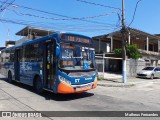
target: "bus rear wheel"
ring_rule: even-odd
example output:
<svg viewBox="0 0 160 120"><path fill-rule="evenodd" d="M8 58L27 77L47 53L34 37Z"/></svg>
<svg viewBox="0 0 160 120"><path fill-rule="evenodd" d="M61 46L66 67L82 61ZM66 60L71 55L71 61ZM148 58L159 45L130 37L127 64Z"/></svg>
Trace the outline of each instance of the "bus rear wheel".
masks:
<svg viewBox="0 0 160 120"><path fill-rule="evenodd" d="M8 82L11 83L12 83L12 75L10 71L8 73Z"/></svg>
<svg viewBox="0 0 160 120"><path fill-rule="evenodd" d="M38 75L35 79L35 85L34 86L35 90L38 94L42 94L43 90L42 82L40 77Z"/></svg>

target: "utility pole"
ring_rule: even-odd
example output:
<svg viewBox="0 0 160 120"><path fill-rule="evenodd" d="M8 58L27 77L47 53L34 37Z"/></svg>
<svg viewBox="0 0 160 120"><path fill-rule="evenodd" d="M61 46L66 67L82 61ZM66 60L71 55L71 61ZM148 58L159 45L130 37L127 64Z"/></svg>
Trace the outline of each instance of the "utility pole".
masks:
<svg viewBox="0 0 160 120"><path fill-rule="evenodd" d="M122 51L123 65L122 71L123 73L122 72L123 76L122 80L123 78L123 83L126 83L127 82L126 77L126 47L125 49L126 44L126 40L125 36L126 30L125 23L125 19L124 6L124 0L122 0L122 27L121 31L122 35Z"/></svg>

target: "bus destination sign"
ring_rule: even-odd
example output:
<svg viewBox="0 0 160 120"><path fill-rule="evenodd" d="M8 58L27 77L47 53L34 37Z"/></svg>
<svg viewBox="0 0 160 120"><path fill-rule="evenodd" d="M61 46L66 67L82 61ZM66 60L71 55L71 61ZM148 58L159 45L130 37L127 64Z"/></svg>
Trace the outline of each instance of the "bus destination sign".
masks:
<svg viewBox="0 0 160 120"><path fill-rule="evenodd" d="M63 34L61 38L62 38L62 40L75 42L84 43L91 43L89 38L87 38L79 36L70 35L66 34Z"/></svg>

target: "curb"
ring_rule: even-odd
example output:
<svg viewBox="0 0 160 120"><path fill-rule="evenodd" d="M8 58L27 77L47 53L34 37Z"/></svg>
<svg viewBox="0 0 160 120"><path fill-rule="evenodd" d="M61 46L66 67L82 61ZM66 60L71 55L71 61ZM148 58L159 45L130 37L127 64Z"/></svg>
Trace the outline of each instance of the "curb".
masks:
<svg viewBox="0 0 160 120"><path fill-rule="evenodd" d="M98 81L98 86L111 87L131 87L142 84L154 83L158 80L146 81L136 81L125 83L120 82L118 81L108 80L104 80L104 82L103 83L99 82Z"/></svg>
<svg viewBox="0 0 160 120"><path fill-rule="evenodd" d="M111 84L109 84L105 83L107 84L103 84L99 83L101 84L98 83L98 86L109 87L132 87L136 85L132 83L133 84L115 84L117 85Z"/></svg>
<svg viewBox="0 0 160 120"><path fill-rule="evenodd" d="M104 86L109 87L132 87L138 85L142 85L150 83L157 83L158 82L159 84L160 80L156 79L153 80L148 80L150 81L146 80L138 81L139 80L133 81L135 80L125 83L120 82L122 81L114 80L106 80L98 81L98 86L102 86L106 87Z"/></svg>

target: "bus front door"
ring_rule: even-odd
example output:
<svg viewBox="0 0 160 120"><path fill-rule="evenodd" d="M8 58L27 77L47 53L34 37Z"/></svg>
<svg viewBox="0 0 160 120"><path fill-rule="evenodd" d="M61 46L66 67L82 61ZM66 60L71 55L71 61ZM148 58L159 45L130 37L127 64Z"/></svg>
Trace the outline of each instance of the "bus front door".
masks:
<svg viewBox="0 0 160 120"><path fill-rule="evenodd" d="M51 41L47 41L45 45L44 56L45 57L44 60L44 87L48 89L52 89L53 91L53 86L55 79L56 68L55 65L55 46L54 41L50 40Z"/></svg>
<svg viewBox="0 0 160 120"><path fill-rule="evenodd" d="M15 61L14 68L15 70L14 69L15 73L15 80L19 81L20 79L20 49L16 49L18 50L15 50Z"/></svg>

